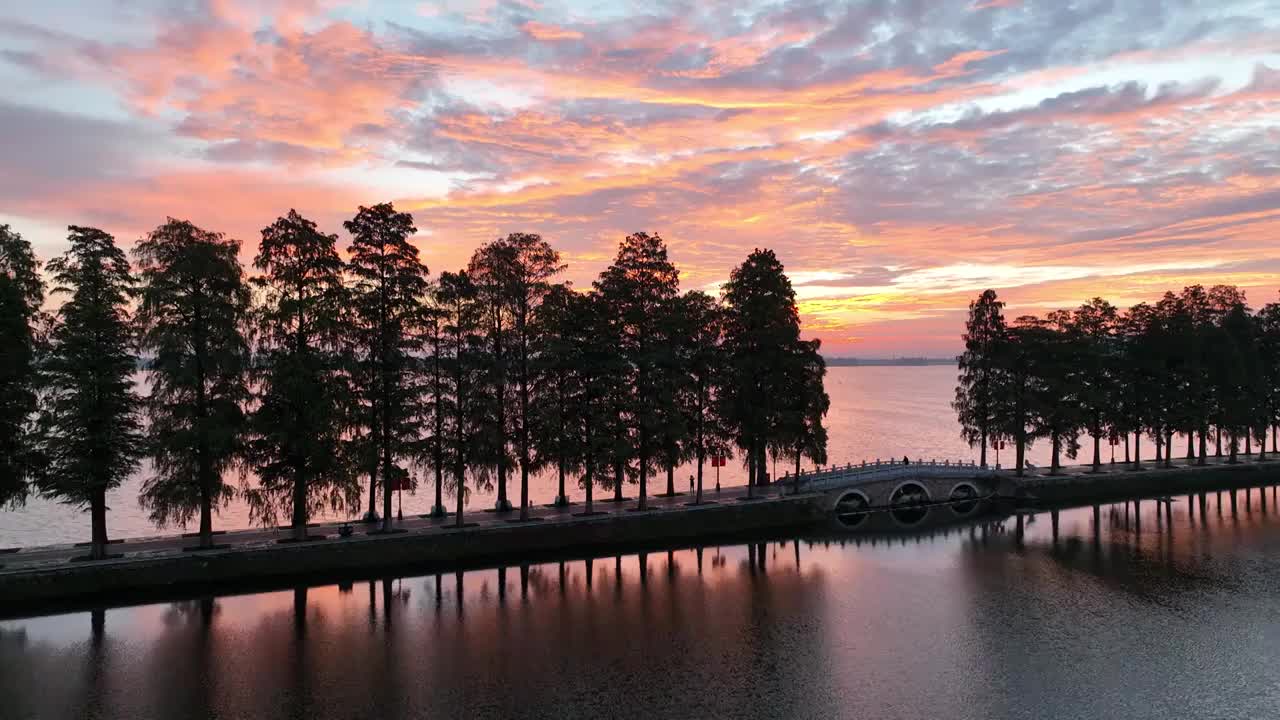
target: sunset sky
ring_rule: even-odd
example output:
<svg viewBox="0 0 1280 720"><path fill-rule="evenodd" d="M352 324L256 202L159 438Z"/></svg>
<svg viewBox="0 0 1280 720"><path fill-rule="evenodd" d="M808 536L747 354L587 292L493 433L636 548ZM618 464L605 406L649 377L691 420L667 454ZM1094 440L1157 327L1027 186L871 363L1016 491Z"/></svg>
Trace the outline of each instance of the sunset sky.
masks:
<svg viewBox="0 0 1280 720"><path fill-rule="evenodd" d="M44 258L63 250L66 224L97 224L127 245L171 214L238 237L250 259L261 228L294 207L336 233L358 205L390 200L415 216L425 260L433 272L461 267L477 244L512 231L540 232L563 252L576 286L590 283L628 231L657 232L668 241L685 288L714 289L754 246L774 248L798 287L807 334L823 338L826 354L873 356L953 353L968 299L985 287L999 288L1015 314L1070 306L1099 293L1124 306L1194 282L1240 284L1255 306L1276 300L1280 279L1280 0L904 0L769 2L546 0L438 0L342 2L319 0L12 0L0 6L0 217L25 234Z"/></svg>

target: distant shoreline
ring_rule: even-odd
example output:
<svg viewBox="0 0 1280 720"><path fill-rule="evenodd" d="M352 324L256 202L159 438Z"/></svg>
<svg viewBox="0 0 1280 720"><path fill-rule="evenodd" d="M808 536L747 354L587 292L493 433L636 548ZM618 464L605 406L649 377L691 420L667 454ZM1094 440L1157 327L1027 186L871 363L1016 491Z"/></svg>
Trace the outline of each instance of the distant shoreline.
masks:
<svg viewBox="0 0 1280 720"><path fill-rule="evenodd" d="M884 366L954 366L957 362L955 358L906 357L898 358L863 358L841 357L829 357L825 359L828 367Z"/></svg>

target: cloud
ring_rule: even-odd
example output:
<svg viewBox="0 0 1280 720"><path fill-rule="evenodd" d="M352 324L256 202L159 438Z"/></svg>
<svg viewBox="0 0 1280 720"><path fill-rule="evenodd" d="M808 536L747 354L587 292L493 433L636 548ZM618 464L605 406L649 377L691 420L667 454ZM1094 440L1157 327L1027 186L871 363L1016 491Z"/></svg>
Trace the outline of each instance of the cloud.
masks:
<svg viewBox="0 0 1280 720"><path fill-rule="evenodd" d="M524 32L535 40L545 41L574 40L583 39L583 34L578 31L556 25L534 21L527 21L520 27Z"/></svg>
<svg viewBox="0 0 1280 720"><path fill-rule="evenodd" d="M540 230L567 253L571 279L583 285L608 262L620 237L642 227L663 233L689 287L715 287L752 247L774 247L794 277L806 321L830 343L953 345L966 294L989 283L1030 309L1106 292L1127 300L1155 294L1158 285L1220 273L1256 288L1279 279L1270 259L1280 224L1280 76L1273 43L1280 17L1249 0L1138 2L932 2L901 0L635 4L588 7L512 1L350 5L313 0L150 0L126 4L81 3L70 20L36 7L0 10L0 79L21 88L24 105L0 104L0 211L41 222L101 222L134 234L169 214L189 215L250 240L277 215L296 205L333 228L359 204L389 199L415 212L433 268L462 264L475 244L514 230Z"/></svg>

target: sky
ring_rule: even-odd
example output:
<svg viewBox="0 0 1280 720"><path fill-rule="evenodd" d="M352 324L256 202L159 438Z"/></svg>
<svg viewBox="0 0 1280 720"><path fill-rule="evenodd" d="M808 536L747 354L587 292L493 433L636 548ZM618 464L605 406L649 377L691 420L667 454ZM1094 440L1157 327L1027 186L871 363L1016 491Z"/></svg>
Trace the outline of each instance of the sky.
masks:
<svg viewBox="0 0 1280 720"><path fill-rule="evenodd" d="M806 335L821 338L828 355L944 355L956 352L968 301L985 287L997 288L1014 315L1072 306L1099 294L1124 307L1192 283L1241 285L1255 306L1276 300L1280 283L1280 0L869 0L738 1L469 0L11 0L0 7L0 219L26 235L45 259L64 250L67 224L101 226L127 246L172 215L242 240L247 263L263 227L293 207L335 233L358 206L387 201L414 214L423 258L433 272L461 268L477 245L515 231L539 232L563 253L574 286L587 287L631 231L658 233L666 240L685 289L715 290L754 247L773 248L796 285Z"/></svg>

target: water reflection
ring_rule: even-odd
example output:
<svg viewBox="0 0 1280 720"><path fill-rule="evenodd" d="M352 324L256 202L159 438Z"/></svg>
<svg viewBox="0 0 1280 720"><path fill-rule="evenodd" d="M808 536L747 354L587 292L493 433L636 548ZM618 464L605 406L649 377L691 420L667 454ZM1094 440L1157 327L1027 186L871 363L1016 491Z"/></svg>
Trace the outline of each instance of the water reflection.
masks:
<svg viewBox="0 0 1280 720"><path fill-rule="evenodd" d="M185 717L730 717L1032 717L1047 712L1066 717L1267 716L1280 702L1270 671L1280 654L1274 591L1280 572L1272 559L1280 546L1273 489L1138 501L1011 517L935 513L949 521L925 533L846 531L837 522L825 533L778 542L678 550L321 586L0 623L0 697L7 698L6 717L180 718Z"/></svg>

